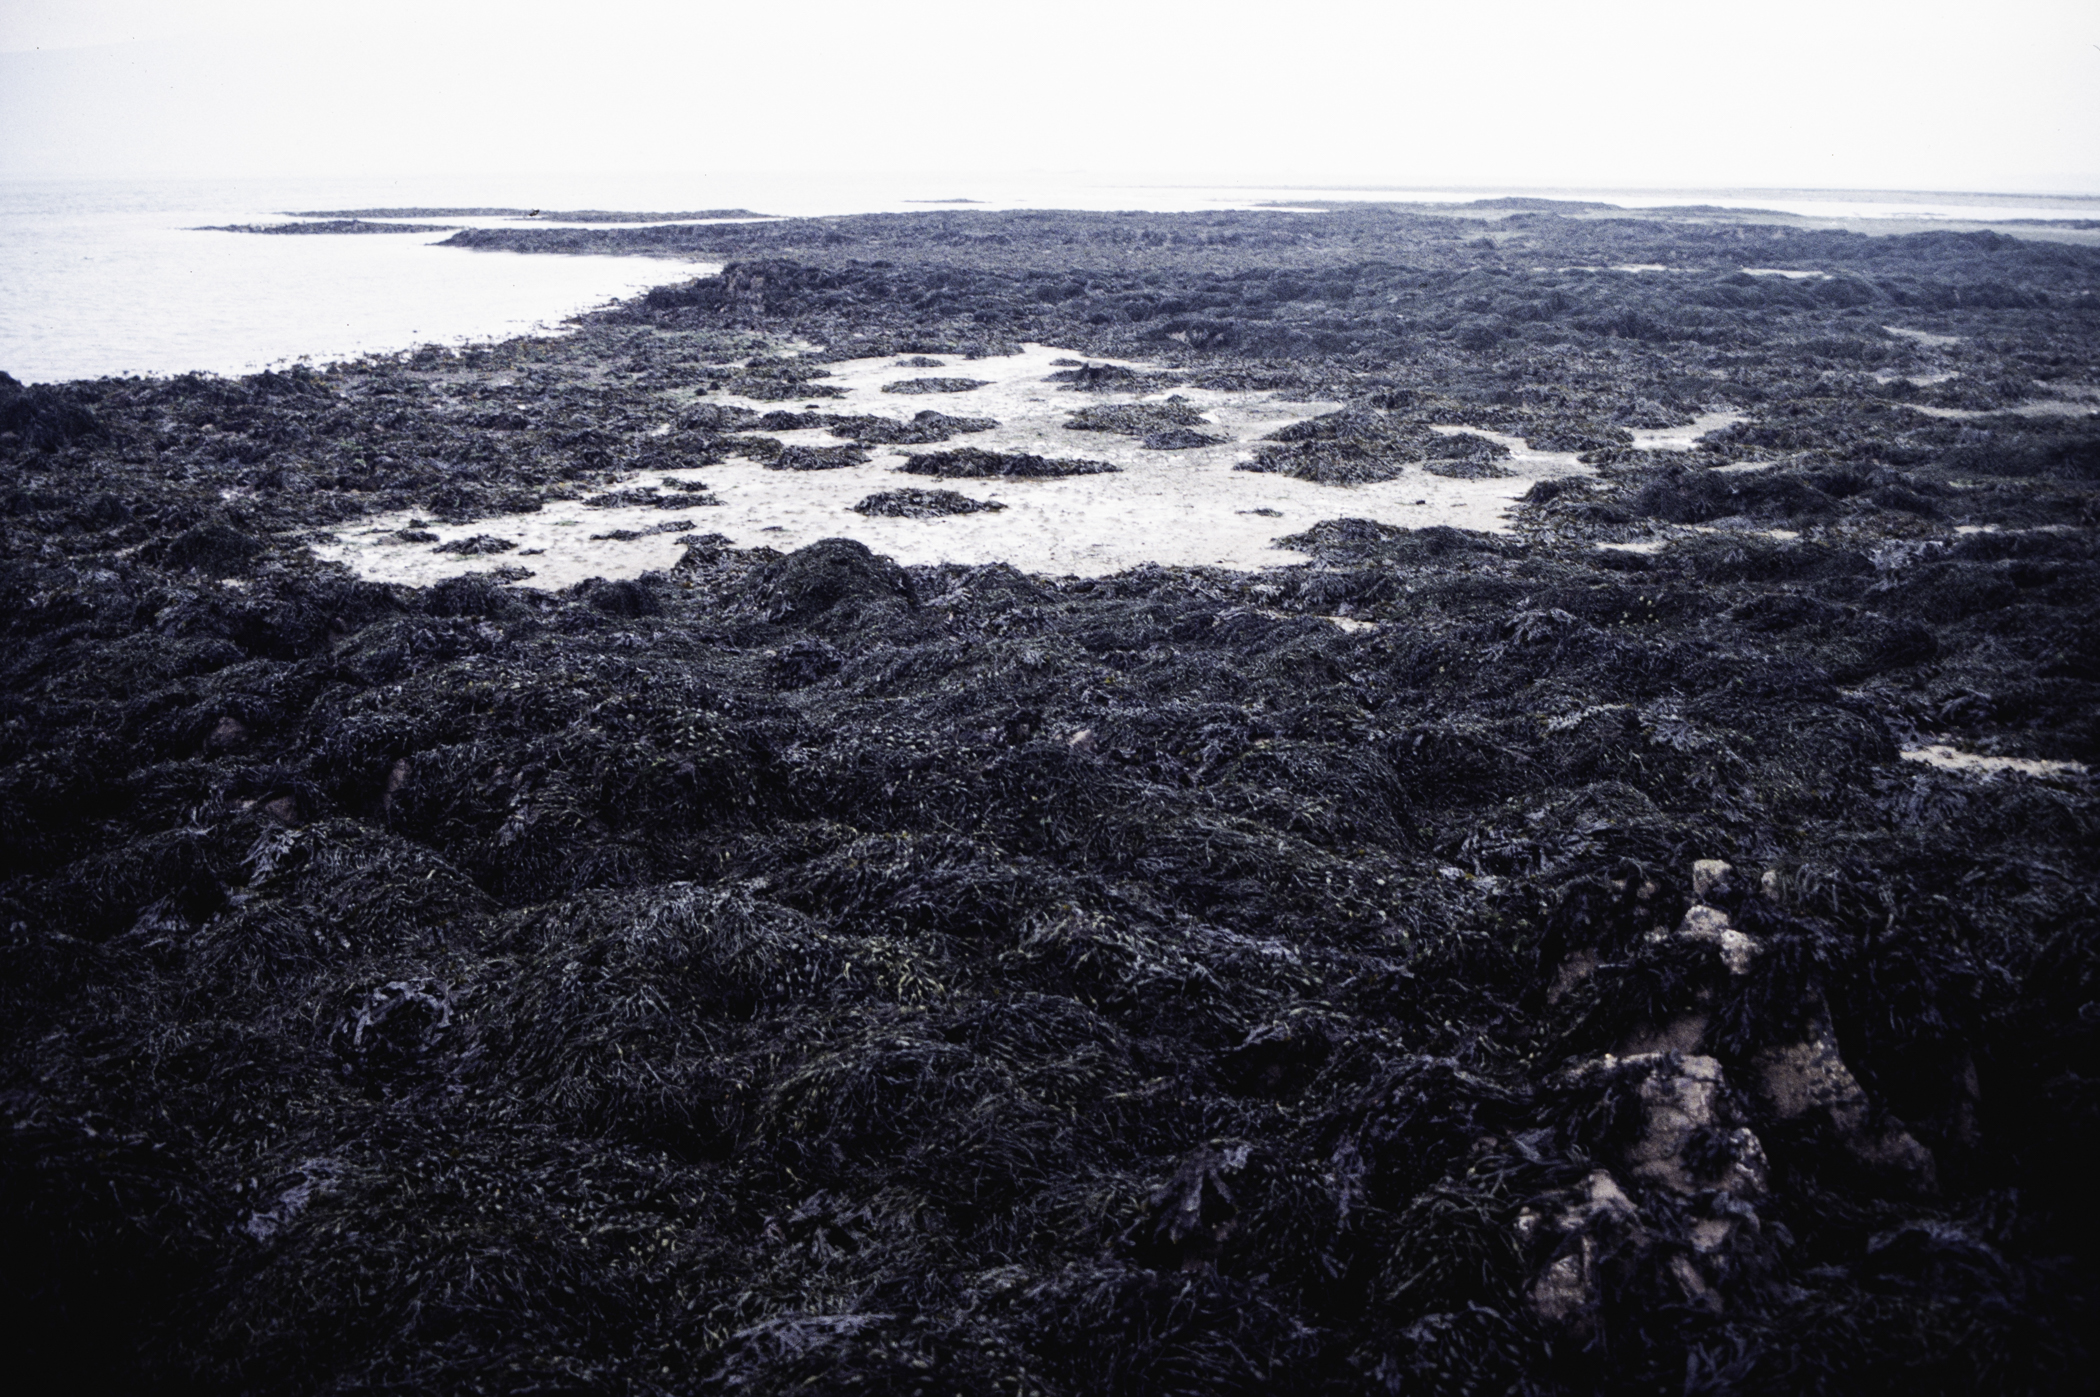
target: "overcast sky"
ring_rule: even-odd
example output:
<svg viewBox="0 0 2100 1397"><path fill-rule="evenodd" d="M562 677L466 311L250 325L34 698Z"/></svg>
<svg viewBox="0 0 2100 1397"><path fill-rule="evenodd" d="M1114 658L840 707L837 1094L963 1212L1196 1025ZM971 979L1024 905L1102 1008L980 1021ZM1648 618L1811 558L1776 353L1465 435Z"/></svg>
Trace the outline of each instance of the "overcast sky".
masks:
<svg viewBox="0 0 2100 1397"><path fill-rule="evenodd" d="M0 0L0 176L368 176L462 172L836 171L1074 172L1206 182L1507 186L1852 188L2100 193L2100 8L2090 0L1762 0L1761 4L1492 0L1350 4L1319 0L1245 8L1138 0L1062 0L1033 6L944 0L548 4L478 0Z"/></svg>

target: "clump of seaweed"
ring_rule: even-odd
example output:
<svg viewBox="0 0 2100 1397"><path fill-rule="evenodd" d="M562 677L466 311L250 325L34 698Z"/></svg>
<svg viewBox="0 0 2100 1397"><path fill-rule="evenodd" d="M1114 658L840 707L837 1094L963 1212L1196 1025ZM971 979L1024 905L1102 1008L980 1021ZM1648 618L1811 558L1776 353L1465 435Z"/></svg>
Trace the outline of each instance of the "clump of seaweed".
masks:
<svg viewBox="0 0 2100 1397"><path fill-rule="evenodd" d="M989 381L955 377L928 377L894 381L882 385L882 392L897 394L943 394L967 392L988 385Z"/></svg>
<svg viewBox="0 0 2100 1397"><path fill-rule="evenodd" d="M475 556L500 553L516 549L518 545L514 540L483 534L479 534L438 544L431 551L436 553Z"/></svg>
<svg viewBox="0 0 2100 1397"><path fill-rule="evenodd" d="M1048 458L1028 453L1013 453L966 447L953 450L909 453L905 463L896 468L902 472L946 478L1051 478L1114 472L1120 469L1109 462L1078 458Z"/></svg>
<svg viewBox="0 0 2100 1397"><path fill-rule="evenodd" d="M1237 463L1235 469L1285 475L1315 483L1338 485L1373 483L1399 478L1413 464L1461 478L1494 478L1493 459L1510 455L1508 447L1472 433L1437 431L1369 409L1350 409L1301 421L1268 434L1252 459Z"/></svg>
<svg viewBox="0 0 2100 1397"><path fill-rule="evenodd" d="M1477 456L1432 459L1423 462L1423 469L1430 474L1453 479L1511 479L1516 473L1496 464L1493 460Z"/></svg>
<svg viewBox="0 0 2100 1397"><path fill-rule="evenodd" d="M852 506L855 512L874 517L923 518L1003 510L1006 506L997 500L978 500L954 491L940 490L906 489L871 494Z"/></svg>
<svg viewBox="0 0 2100 1397"><path fill-rule="evenodd" d="M1149 393L1181 386L1184 380L1178 375L1139 370L1113 364L1080 363L1075 366L1061 369L1047 376L1045 381L1058 384L1067 391Z"/></svg>
<svg viewBox="0 0 2100 1397"><path fill-rule="evenodd" d="M849 415L814 412L772 412L759 417L754 425L769 431L819 428L862 444L931 444L948 440L955 435L991 430L999 425L995 418L956 417L925 408L906 421L874 415Z"/></svg>
<svg viewBox="0 0 2100 1397"><path fill-rule="evenodd" d="M784 447L778 455L764 463L767 469L806 471L839 469L864 464L871 458L867 449L857 443L832 447L793 445Z"/></svg>
<svg viewBox="0 0 2100 1397"><path fill-rule="evenodd" d="M1066 425L1073 430L1108 432L1134 436L1146 436L1176 428L1189 428L1207 424L1200 410L1183 401L1171 399L1161 403L1132 403L1095 405L1077 409L1070 413Z"/></svg>
<svg viewBox="0 0 2100 1397"><path fill-rule="evenodd" d="M1334 485L1377 483L1403 476L1411 462L1421 459L1398 449L1348 440L1295 442L1287 446L1263 445L1251 459L1235 463L1236 470L1285 475L1319 484Z"/></svg>

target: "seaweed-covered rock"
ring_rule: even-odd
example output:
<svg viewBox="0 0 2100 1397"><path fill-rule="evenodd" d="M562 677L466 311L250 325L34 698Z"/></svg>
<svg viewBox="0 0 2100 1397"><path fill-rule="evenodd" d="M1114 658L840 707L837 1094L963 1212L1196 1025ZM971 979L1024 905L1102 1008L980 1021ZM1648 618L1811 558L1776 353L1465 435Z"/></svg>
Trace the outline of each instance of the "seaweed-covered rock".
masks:
<svg viewBox="0 0 2100 1397"><path fill-rule="evenodd" d="M1515 473L1497 465L1493 461L1476 457L1452 458L1426 460L1422 467L1428 473L1451 479L1503 479L1513 477Z"/></svg>
<svg viewBox="0 0 2100 1397"><path fill-rule="evenodd" d="M908 489L882 492L867 496L853 506L855 512L875 517L923 518L1001 510L1007 506L996 500L977 500L954 491Z"/></svg>
<svg viewBox="0 0 2100 1397"><path fill-rule="evenodd" d="M1145 435L1142 444L1146 450L1170 451L1193 449L1223 444L1229 439L1224 437L1201 432L1186 428L1176 428Z"/></svg>
<svg viewBox="0 0 2100 1397"><path fill-rule="evenodd" d="M232 576L245 572L263 550L264 544L221 519L212 519L194 526L154 549L159 560L167 567L198 571L217 576Z"/></svg>
<svg viewBox="0 0 2100 1397"><path fill-rule="evenodd" d="M968 392L987 385L989 381L955 377L933 377L893 381L882 385L882 392L898 394L942 394Z"/></svg>
<svg viewBox="0 0 2100 1397"><path fill-rule="evenodd" d="M1121 365L1082 363L1049 374L1045 381L1058 384L1071 391L1145 393L1181 386L1183 381L1179 376L1136 370Z"/></svg>
<svg viewBox="0 0 2100 1397"><path fill-rule="evenodd" d="M1790 1122L1812 1117L1832 1129L1847 1149L1865 1165L1884 1170L1921 1188L1931 1188L1936 1176L1936 1161L1900 1123L1873 1108L1859 1083L1840 1056L1827 1020L1817 1019L1804 1040L1763 1048L1754 1059L1754 1088L1776 1119Z"/></svg>
<svg viewBox="0 0 2100 1397"><path fill-rule="evenodd" d="M907 422L871 415L829 417L819 424L834 434L864 443L888 445L913 445L943 442L957 435L991 430L999 425L996 419L981 417L954 417L929 408L918 412Z"/></svg>
<svg viewBox="0 0 2100 1397"><path fill-rule="evenodd" d="M457 225L391 222L357 218L325 218L321 219L297 219L280 223L207 226L196 231L217 231L269 235L336 235L399 234L438 231L452 231Z"/></svg>
<svg viewBox="0 0 2100 1397"><path fill-rule="evenodd" d="M1073 430L1096 431L1135 436L1149 436L1181 428L1192 428L1207 423L1202 412L1186 402L1171 399L1162 403L1138 403L1093 405L1075 410L1069 415L1066 425Z"/></svg>
<svg viewBox="0 0 2100 1397"><path fill-rule="evenodd" d="M855 608L892 603L917 606L917 595L907 574L888 559L872 553L865 545L851 539L826 539L807 546L762 569L752 580L752 596L770 619L808 622L847 602Z"/></svg>
<svg viewBox="0 0 2100 1397"><path fill-rule="evenodd" d="M1235 463L1236 470L1285 475L1319 484L1336 485L1376 483L1394 479L1405 473L1410 462L1420 457L1380 449L1352 440L1298 442L1288 446L1262 446L1252 459Z"/></svg>
<svg viewBox="0 0 2100 1397"><path fill-rule="evenodd" d="M455 554L465 556L476 556L506 552L517 548L517 543L513 540L490 535L475 535L439 544L430 551L438 553Z"/></svg>
<svg viewBox="0 0 2100 1397"><path fill-rule="evenodd" d="M1379 482L1399 477L1413 463L1436 462L1428 468L1464 478L1490 478L1507 473L1491 466L1493 459L1510 455L1508 448L1476 434L1439 432L1368 409L1350 409L1297 422L1268 435L1253 458L1237 464L1235 469L1287 475L1316 483L1341 485Z"/></svg>
<svg viewBox="0 0 2100 1397"><path fill-rule="evenodd" d="M1045 458L1035 454L1002 452L964 446L953 450L910 453L905 463L897 468L902 472L946 478L1051 478L1114 472L1120 469L1108 462L1076 458Z"/></svg>
<svg viewBox="0 0 2100 1397"><path fill-rule="evenodd" d="M752 375L731 380L727 386L730 391L756 400L773 402L836 398L847 396L847 390L834 385L813 382L802 378Z"/></svg>
<svg viewBox="0 0 2100 1397"><path fill-rule="evenodd" d="M830 447L792 445L786 447L776 456L765 463L766 469L806 471L839 469L866 463L869 459L869 452L859 444Z"/></svg>
<svg viewBox="0 0 2100 1397"><path fill-rule="evenodd" d="M76 441L101 435L104 430L90 407L65 386L37 384L25 386L11 376L0 371L0 434L10 434L35 450L53 450Z"/></svg>

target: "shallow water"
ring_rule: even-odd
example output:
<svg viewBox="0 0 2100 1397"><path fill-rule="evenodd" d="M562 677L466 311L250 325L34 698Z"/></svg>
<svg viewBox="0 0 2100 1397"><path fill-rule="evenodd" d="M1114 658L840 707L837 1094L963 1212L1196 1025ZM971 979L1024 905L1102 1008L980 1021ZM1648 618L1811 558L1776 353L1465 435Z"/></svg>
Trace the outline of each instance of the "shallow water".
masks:
<svg viewBox="0 0 2100 1397"><path fill-rule="evenodd" d="M264 214L185 186L131 192L9 186L0 192L0 369L28 383L121 374L242 373L303 360L322 362L431 343L455 343L540 331L581 310L694 274L698 264L637 257L580 258L540 257L433 247L446 233L275 236L199 231L199 224L265 221Z"/></svg>

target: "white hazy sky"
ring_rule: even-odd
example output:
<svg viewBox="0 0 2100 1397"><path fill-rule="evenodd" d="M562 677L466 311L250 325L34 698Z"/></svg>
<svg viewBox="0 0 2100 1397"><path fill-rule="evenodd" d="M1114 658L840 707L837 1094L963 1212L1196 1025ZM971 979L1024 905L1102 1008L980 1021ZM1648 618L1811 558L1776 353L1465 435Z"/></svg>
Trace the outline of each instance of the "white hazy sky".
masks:
<svg viewBox="0 0 2100 1397"><path fill-rule="evenodd" d="M1081 172L1196 182L1844 188L2100 193L2100 7L2088 0L1719 0L1440 0L1247 6L1095 0L1024 5L940 0L546 4L531 0L0 0L0 177L360 176L462 172L840 171Z"/></svg>

